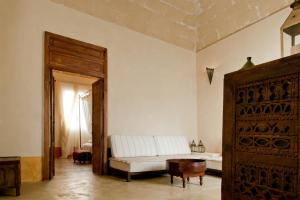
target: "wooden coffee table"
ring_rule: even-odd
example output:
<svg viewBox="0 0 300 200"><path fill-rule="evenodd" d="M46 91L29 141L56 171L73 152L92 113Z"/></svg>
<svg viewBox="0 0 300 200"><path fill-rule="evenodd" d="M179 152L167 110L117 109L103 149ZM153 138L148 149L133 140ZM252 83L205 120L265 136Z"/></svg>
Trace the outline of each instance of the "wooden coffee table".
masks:
<svg viewBox="0 0 300 200"><path fill-rule="evenodd" d="M183 184L183 188L185 188L186 184L186 178L189 183L189 178L192 177L199 177L201 186L203 183L203 176L205 175L206 165L206 161L201 159L168 159L167 162L168 171L171 177L171 184L173 184L173 176L177 176L182 178Z"/></svg>

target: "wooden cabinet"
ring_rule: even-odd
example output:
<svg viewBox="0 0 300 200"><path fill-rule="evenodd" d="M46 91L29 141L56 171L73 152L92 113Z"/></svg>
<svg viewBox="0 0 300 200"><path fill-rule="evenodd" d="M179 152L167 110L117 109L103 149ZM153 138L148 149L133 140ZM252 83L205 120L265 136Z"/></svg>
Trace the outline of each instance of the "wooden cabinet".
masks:
<svg viewBox="0 0 300 200"><path fill-rule="evenodd" d="M16 190L16 195L19 196L20 194L21 177L20 170L20 158L18 157L0 157L0 189L4 189L15 188Z"/></svg>
<svg viewBox="0 0 300 200"><path fill-rule="evenodd" d="M300 55L296 55L259 65L252 69L242 70L225 75L224 84L223 134L223 162L222 195L222 200L247 200L253 199L272 200L291 200L300 199L300 159L299 150L300 146L299 141L300 127L299 114L300 108L299 95Z"/></svg>

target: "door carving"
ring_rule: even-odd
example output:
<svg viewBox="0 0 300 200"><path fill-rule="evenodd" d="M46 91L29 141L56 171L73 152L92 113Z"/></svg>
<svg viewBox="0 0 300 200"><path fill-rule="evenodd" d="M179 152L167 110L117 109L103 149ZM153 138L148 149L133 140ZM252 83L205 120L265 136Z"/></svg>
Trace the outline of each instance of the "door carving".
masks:
<svg viewBox="0 0 300 200"><path fill-rule="evenodd" d="M223 163L222 200L231 200L258 199L267 200L271 199L286 200L298 199L299 195L299 173L298 171L299 149L299 80L300 62L299 55L260 65L252 70L243 70L232 73L225 76L224 95L223 141L223 152L224 158ZM289 59L294 62L298 61L296 66L288 63Z"/></svg>

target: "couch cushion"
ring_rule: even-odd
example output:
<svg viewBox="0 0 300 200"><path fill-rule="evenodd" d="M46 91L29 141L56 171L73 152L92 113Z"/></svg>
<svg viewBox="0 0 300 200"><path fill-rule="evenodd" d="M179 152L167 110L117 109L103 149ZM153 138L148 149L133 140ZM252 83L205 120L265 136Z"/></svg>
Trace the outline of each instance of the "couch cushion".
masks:
<svg viewBox="0 0 300 200"><path fill-rule="evenodd" d="M221 170L222 170L222 157L220 154L216 153L194 153L190 154L172 155L158 156L158 160L165 161L169 159L201 159L206 160L206 166L208 169Z"/></svg>
<svg viewBox="0 0 300 200"><path fill-rule="evenodd" d="M153 136L127 136L113 135L110 137L111 143L112 156L117 158L122 157L128 157L147 156L156 156L157 154L156 148Z"/></svg>
<svg viewBox="0 0 300 200"><path fill-rule="evenodd" d="M155 144L156 142L157 151L158 155L171 155L186 154L190 154L191 152L191 150L188 142L184 136L154 136Z"/></svg>
<svg viewBox="0 0 300 200"><path fill-rule="evenodd" d="M110 167L124 171L129 172L137 172L154 171L167 170L166 161L166 160L171 159L205 159L207 168L212 169L218 170L222 170L222 157L220 156L212 156L209 154L206 153L202 154L191 154L173 155L163 156L143 157L139 157L117 158L110 158Z"/></svg>
<svg viewBox="0 0 300 200"><path fill-rule="evenodd" d="M158 156L155 156L151 157L139 157L119 158L110 158L110 167L124 171L129 172L140 172L155 171L166 170L166 162L165 158L162 158Z"/></svg>
<svg viewBox="0 0 300 200"><path fill-rule="evenodd" d="M206 166L208 169L221 170L222 170L222 158L221 154L217 153L191 153L193 154L181 155L163 156L164 157L168 159L181 159L179 158L188 159L202 159L206 160Z"/></svg>

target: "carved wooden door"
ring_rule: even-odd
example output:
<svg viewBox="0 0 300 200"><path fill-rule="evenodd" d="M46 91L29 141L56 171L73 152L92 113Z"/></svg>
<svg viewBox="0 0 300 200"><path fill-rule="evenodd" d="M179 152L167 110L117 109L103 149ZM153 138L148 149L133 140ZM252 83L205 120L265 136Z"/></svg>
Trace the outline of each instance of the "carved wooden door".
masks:
<svg viewBox="0 0 300 200"><path fill-rule="evenodd" d="M275 200L291 200L300 198L299 191L299 144L299 86L300 56L296 55L291 57L278 60L268 63L260 65L252 69L239 71L225 75L224 94L223 131L223 163L222 196L222 200L246 200L250 199Z"/></svg>

